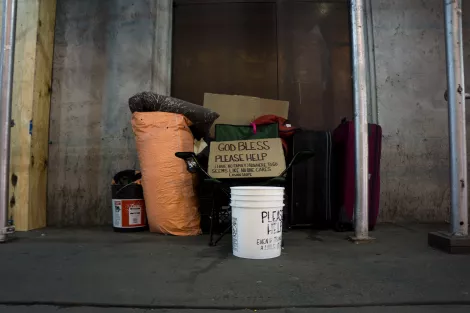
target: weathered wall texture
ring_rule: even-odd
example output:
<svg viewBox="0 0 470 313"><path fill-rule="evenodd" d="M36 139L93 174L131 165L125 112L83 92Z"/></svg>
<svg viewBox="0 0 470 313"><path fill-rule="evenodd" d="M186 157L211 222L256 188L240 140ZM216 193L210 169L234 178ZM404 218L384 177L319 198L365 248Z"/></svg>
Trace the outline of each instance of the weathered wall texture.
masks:
<svg viewBox="0 0 470 313"><path fill-rule="evenodd" d="M113 174L120 170L137 167L137 157L130 121L131 116L127 103L128 98L138 92L150 89L152 73L152 50L155 26L153 0L58 0L53 71L53 92L51 108L49 175L48 190L48 225L80 225L103 224L111 222L110 197L110 184Z"/></svg>
<svg viewBox="0 0 470 313"><path fill-rule="evenodd" d="M137 156L135 151L127 100L132 94L151 88L152 70L152 48L155 32L155 20L151 5L152 0L58 0L53 77L53 92L51 114L48 225L83 225L108 223L110 219L109 203L110 199L109 184L113 173L119 170L137 167ZM442 221L447 218L449 206L447 104L442 97L446 87L443 0L372 0L373 13L379 121L384 130L382 168L381 220L386 221ZM464 15L464 33L466 70L470 75L470 11ZM464 10L470 10L470 4L466 4Z"/></svg>
<svg viewBox="0 0 470 313"><path fill-rule="evenodd" d="M379 122L383 127L384 134L383 141L381 213L382 220L391 221L401 220L414 221L443 221L447 219L449 207L448 156L448 123L447 104L443 97L446 83L443 0L372 0L373 12ZM470 7L468 3L464 8L464 31L466 71L470 75Z"/></svg>

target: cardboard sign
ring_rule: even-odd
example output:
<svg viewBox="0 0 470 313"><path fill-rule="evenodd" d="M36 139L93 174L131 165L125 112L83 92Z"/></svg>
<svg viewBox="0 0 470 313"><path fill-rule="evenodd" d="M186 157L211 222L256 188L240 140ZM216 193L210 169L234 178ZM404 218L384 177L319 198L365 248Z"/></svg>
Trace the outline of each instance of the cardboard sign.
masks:
<svg viewBox="0 0 470 313"><path fill-rule="evenodd" d="M279 176L286 168L285 160L281 140L278 138L270 139L244 140L239 141L211 142L208 170L209 175L215 178L250 178L273 177Z"/></svg>
<svg viewBox="0 0 470 313"><path fill-rule="evenodd" d="M273 114L287 119L289 110L289 102L285 101L265 99L261 98L236 95L228 95L205 93L204 96L204 107L208 108L218 113L220 116L215 122L211 129L211 134L214 135L214 124L248 125L255 119L261 116L269 114Z"/></svg>

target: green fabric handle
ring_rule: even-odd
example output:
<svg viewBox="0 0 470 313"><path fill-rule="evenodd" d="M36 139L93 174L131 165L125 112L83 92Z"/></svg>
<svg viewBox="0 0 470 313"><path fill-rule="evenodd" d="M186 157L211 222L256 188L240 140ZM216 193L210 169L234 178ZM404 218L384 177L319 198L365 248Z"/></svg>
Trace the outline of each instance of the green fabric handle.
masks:
<svg viewBox="0 0 470 313"><path fill-rule="evenodd" d="M226 141L249 140L258 139L279 138L278 123L273 124L257 125L255 134L253 126L243 125L239 125L219 124L215 125L215 141Z"/></svg>

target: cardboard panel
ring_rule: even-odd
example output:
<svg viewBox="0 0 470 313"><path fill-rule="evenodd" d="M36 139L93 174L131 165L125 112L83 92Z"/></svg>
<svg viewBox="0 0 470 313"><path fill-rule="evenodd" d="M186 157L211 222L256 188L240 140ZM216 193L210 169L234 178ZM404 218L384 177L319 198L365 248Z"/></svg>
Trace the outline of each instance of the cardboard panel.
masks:
<svg viewBox="0 0 470 313"><path fill-rule="evenodd" d="M226 95L205 93L204 98L204 107L211 109L220 114L220 116L215 122L215 124L247 125L258 117L263 115L272 114L283 117L287 119L289 110L289 102L283 101L236 95ZM211 131L213 135L214 125Z"/></svg>
<svg viewBox="0 0 470 313"><path fill-rule="evenodd" d="M211 142L208 172L213 178L251 178L274 177L278 176L286 169L285 159L282 147L281 139L276 138L270 139L248 140L237 141L217 142Z"/></svg>

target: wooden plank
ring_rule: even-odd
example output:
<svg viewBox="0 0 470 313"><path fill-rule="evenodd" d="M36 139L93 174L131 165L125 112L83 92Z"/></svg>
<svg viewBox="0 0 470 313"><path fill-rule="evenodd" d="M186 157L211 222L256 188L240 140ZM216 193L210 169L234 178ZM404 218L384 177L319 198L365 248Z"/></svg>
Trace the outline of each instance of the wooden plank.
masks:
<svg viewBox="0 0 470 313"><path fill-rule="evenodd" d="M10 175L17 178L10 188L10 218L13 214L14 223L18 225L20 231L28 228L29 194L29 162L31 139L29 135L29 123L31 119L32 105L33 86L36 32L35 12L36 1L18 1L17 16L17 27L16 31L14 75L12 103L12 118L15 125L11 130L11 154Z"/></svg>
<svg viewBox="0 0 470 313"><path fill-rule="evenodd" d="M11 138L11 163L10 172L12 177L10 191L10 213L17 230L24 231L39 228L46 226L47 184L47 169L51 80L54 36L56 0L19 0L18 4L13 93L12 115L15 125L12 129Z"/></svg>

